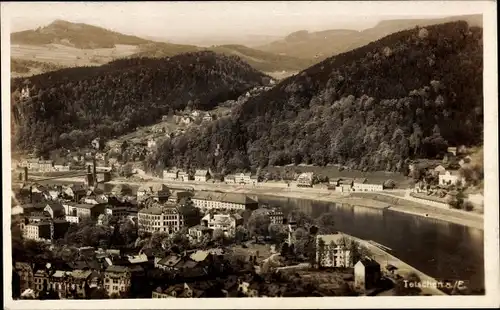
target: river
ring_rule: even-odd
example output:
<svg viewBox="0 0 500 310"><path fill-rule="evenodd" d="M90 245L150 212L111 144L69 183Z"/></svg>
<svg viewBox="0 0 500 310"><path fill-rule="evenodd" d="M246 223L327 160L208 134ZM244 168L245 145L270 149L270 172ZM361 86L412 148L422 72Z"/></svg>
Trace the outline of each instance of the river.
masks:
<svg viewBox="0 0 500 310"><path fill-rule="evenodd" d="M390 253L428 275L438 280L465 280L470 289L477 294L484 289L484 250L483 231L477 229L433 219L425 218L388 210L376 209L358 206L343 206L332 203L290 198L282 198L271 196L255 196L259 202L273 206L298 209L315 218L326 212L334 213L336 219L334 225L338 230L362 239L375 241L392 249Z"/></svg>

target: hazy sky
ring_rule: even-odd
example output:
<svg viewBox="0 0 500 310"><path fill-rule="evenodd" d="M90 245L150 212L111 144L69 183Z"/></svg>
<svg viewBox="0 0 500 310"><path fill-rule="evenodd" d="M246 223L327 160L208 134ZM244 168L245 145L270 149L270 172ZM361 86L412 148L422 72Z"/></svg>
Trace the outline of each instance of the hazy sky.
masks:
<svg viewBox="0 0 500 310"><path fill-rule="evenodd" d="M430 2L424 2L412 9L411 4L393 2L379 3L319 2L287 2L283 1L269 2L235 2L144 2L100 3L96 2L36 3L1 3L7 10L12 32L34 28L46 25L57 19L91 24L128 34L169 38L178 37L226 36L247 35L285 35L291 32L303 29L313 31L337 28L345 28L362 30L373 26L382 19L430 17L437 17L475 13L473 5L446 5L437 10Z"/></svg>

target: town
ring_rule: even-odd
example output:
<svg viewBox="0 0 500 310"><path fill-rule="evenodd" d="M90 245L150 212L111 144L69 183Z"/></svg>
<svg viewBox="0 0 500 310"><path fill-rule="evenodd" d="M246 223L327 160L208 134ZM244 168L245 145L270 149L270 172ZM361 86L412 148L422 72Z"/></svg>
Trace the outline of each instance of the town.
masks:
<svg viewBox="0 0 500 310"><path fill-rule="evenodd" d="M354 238L334 229L334 220L325 215L322 221L312 219L303 213L262 205L245 194L215 191L196 191L183 183L211 183L247 185L253 187L266 182L266 178L249 173L237 173L214 179L209 170L184 171L173 169L163 170L162 181L180 186L166 185L162 183L140 186L135 190L125 184L118 184L105 191L101 186L117 175L117 167L103 160L107 155L94 152L81 157L68 155L68 162L30 159L20 162L18 168L21 184L14 194L12 212L13 236L19 247L14 253L14 267L18 280L16 289L18 298L154 298L244 296L305 296L401 294L422 294L417 292L401 289L403 281L418 277L418 271L399 272L395 265L375 260L371 253L384 250L383 246ZM466 184L465 177L452 168L467 165L471 159L452 148L442 162L410 164L410 174L420 177L411 191L413 197L438 202L444 199L431 193L456 191ZM365 178L318 178L312 171L295 175L294 186L306 190L323 182L327 190L342 194L358 192L378 193L392 190L397 186L394 181L370 182ZM77 175L85 177L85 183L55 184L58 177L64 178L74 169L86 165L87 170L77 170ZM28 181L29 173L45 175L41 181ZM300 288L291 288L298 281L298 277L307 284ZM331 283L319 291L317 281ZM273 281L282 281L285 286L279 290ZM327 269L327 273L317 277L317 271Z"/></svg>
<svg viewBox="0 0 500 310"><path fill-rule="evenodd" d="M490 295L487 276L491 269L485 248L486 221L499 207L485 204L485 183L495 166L484 157L491 151L484 118L494 114L484 92L483 24L486 14L426 17L353 16L324 3L309 14L296 3L284 6L290 13L264 9L255 14L240 15L241 9L228 2L224 10L201 9L202 4L176 11L156 3L152 12L69 4L49 8L58 17L48 24L32 20L19 5L9 38L11 42L10 111L5 134L9 134L10 190L4 193L8 243L7 277L9 301L19 308L26 304L49 305L55 300L81 304L83 300L113 305L122 298L129 306L171 297L171 303L194 304L199 297L207 308L211 302L233 301L235 305L243 300L224 298L253 298L282 307L289 301L306 301L306 307L321 308L300 297L365 297L377 301L399 296ZM325 306L337 301L357 302L365 298L318 298ZM79 12L79 22L72 21L74 12ZM192 19L204 25L194 28Z"/></svg>

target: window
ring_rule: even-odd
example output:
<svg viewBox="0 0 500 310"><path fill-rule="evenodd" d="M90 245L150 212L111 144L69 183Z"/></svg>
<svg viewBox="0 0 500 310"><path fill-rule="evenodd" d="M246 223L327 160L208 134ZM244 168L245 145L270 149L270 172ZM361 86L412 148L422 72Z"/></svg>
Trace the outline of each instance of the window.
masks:
<svg viewBox="0 0 500 310"><path fill-rule="evenodd" d="M116 291L118 290L118 286L113 286L113 290Z"/></svg>
<svg viewBox="0 0 500 310"><path fill-rule="evenodd" d="M113 279L113 284L118 284L119 283L118 279Z"/></svg>

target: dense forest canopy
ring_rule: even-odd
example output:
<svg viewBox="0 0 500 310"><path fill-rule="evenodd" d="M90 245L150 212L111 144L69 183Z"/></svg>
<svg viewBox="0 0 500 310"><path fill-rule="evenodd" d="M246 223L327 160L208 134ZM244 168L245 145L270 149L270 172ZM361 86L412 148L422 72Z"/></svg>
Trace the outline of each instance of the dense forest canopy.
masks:
<svg viewBox="0 0 500 310"><path fill-rule="evenodd" d="M345 165L355 169L399 171L404 169L409 159L419 157L435 157L444 154L447 146L482 144L483 120L482 68L483 64L482 29L470 26L465 22L454 22L395 33L358 49L332 57L298 74L283 81L271 90L249 100L229 118L222 119L205 128L193 130L164 144L149 160L148 165L212 167L219 169L236 170L294 163L302 163L322 165L329 163ZM223 152L213 153L218 144Z"/></svg>
<svg viewBox="0 0 500 310"><path fill-rule="evenodd" d="M13 118L15 125L14 145L21 150L32 150L36 147L40 151L61 147L86 146L96 137L107 138L132 131L138 126L149 125L157 121L171 110L180 110L185 108L189 102L193 102L193 108L207 110L226 100L236 98L249 88L262 84L265 76L236 57L221 56L211 52L198 52L179 55L171 58L157 59L142 58L118 60L99 67L69 68L34 76L27 79L21 78L13 79L11 85ZM20 99L20 91L26 85L30 88L31 99L26 100Z"/></svg>

